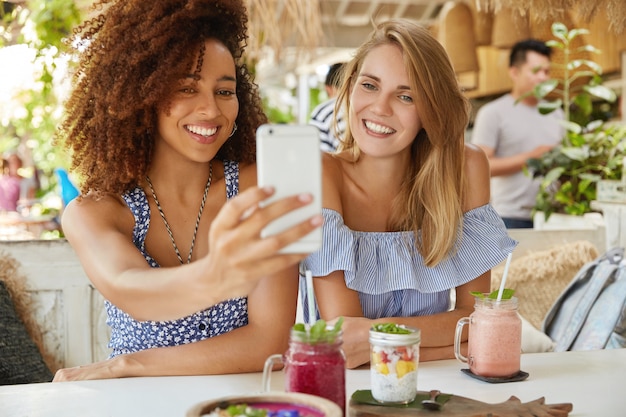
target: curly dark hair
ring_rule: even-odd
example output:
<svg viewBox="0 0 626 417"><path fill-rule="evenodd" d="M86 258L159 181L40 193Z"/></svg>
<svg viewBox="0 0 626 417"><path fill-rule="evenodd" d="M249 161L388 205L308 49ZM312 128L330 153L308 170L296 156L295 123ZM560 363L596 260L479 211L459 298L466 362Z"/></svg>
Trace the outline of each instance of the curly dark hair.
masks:
<svg viewBox="0 0 626 417"><path fill-rule="evenodd" d="M200 63L194 62L197 53L207 39L217 39L227 47L235 59L237 74L236 92L240 108L236 121L238 130L222 147L215 158L252 163L255 159L255 131L259 125L266 122L257 86L243 60L247 37L247 12L242 0L161 0L154 2L142 0L101 0L92 6L97 15L75 28L71 44L81 52L79 66L73 78L73 90L65 106L64 119L56 136L72 154L72 168L81 176L81 191L85 193L90 190L120 194L133 188L145 176L151 160L157 123L157 108L168 105L175 84Z"/></svg>

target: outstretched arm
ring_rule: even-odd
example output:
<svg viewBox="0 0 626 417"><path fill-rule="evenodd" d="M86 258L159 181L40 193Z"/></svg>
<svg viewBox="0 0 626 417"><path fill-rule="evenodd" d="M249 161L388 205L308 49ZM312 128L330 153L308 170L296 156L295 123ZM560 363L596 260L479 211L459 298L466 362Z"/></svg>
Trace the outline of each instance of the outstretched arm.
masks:
<svg viewBox="0 0 626 417"><path fill-rule="evenodd" d="M294 322L297 299L298 273L296 266L290 267L271 277L263 278L248 297L249 317L249 324L225 334L194 343L170 347L149 349L134 353L118 356L112 359L84 366L59 370L55 376L54 381L61 381L142 376L194 375L253 372L262 370L266 358L272 354L286 352L290 329Z"/></svg>
<svg viewBox="0 0 626 417"><path fill-rule="evenodd" d="M128 232L133 230L134 219L123 202L115 197L106 196L98 200L86 197L81 202L72 202L64 212L63 223L64 232L75 250L89 278L104 297L137 320L149 320L160 321L177 319L201 310L226 299L246 295L252 291L262 277L269 276L297 263L305 254L278 255L277 250L309 232L321 224L320 216L273 237L260 240L260 230L270 221L296 208L308 204L308 200L296 196L287 198L260 209L257 204L272 194L271 190L251 187L225 204L215 219L209 233L209 253L191 264L173 267L151 268L132 242Z"/></svg>

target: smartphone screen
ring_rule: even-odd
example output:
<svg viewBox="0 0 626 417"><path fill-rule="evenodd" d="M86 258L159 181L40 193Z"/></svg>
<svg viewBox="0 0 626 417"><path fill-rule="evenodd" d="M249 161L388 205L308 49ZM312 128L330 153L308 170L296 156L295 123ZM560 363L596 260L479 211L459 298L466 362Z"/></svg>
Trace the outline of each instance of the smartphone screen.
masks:
<svg viewBox="0 0 626 417"><path fill-rule="evenodd" d="M277 192L262 204L267 204L281 198L302 193L310 193L313 197L313 202L306 206L282 216L271 223L262 231L262 237L279 233L290 227L302 222L321 212L321 154L318 129L313 126L303 125L264 124L258 128L256 137L257 153L257 174L259 186L273 186ZM321 228L317 228L306 236L282 249L281 253L310 253L316 251L321 245L322 234Z"/></svg>

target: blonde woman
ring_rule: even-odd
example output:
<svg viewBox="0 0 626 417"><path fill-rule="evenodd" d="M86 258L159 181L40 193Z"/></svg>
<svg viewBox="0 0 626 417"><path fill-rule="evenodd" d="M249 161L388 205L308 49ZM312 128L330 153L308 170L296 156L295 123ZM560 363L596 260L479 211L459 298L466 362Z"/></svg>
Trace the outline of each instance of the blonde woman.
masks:
<svg viewBox="0 0 626 417"><path fill-rule="evenodd" d="M470 291L490 291L490 269L504 260L517 243L508 236L500 218L489 204L489 165L484 152L464 142L464 133L468 120L468 104L459 87L445 50L425 29L407 21L392 20L379 25L347 65L337 103L347 117L348 125L337 155L324 155L324 241L322 249L305 259L305 267L313 273L319 311L322 318L331 322L340 316L344 317L344 348L349 368L357 367L369 360L368 331L374 322L401 323L421 329L421 360L453 358L454 330L457 320L473 311L474 298ZM455 304L451 305L450 290L455 290Z"/></svg>

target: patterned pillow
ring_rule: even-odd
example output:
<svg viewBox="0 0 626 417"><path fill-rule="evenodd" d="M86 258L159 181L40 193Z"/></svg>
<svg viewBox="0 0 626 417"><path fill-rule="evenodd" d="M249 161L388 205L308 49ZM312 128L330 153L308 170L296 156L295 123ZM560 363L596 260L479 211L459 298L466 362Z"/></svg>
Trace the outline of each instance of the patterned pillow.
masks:
<svg viewBox="0 0 626 417"><path fill-rule="evenodd" d="M52 373L47 367L37 347L27 332L23 322L18 318L10 295L7 289L5 282L0 280L0 385L45 382L51 381L53 377Z"/></svg>

